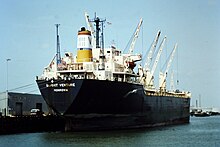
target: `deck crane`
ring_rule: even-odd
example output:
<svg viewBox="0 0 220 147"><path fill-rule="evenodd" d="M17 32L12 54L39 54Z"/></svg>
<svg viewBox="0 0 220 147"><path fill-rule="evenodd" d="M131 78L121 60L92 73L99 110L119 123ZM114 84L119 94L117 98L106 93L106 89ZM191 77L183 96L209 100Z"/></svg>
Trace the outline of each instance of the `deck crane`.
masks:
<svg viewBox="0 0 220 147"><path fill-rule="evenodd" d="M153 76L155 71L160 58L160 56L162 52L164 45L166 41L166 36L165 36L160 45L156 58L151 71L149 72L147 72L145 84L146 87L147 85L147 88L152 88L153 86Z"/></svg>
<svg viewBox="0 0 220 147"><path fill-rule="evenodd" d="M157 33L157 35L156 35L154 40L149 51L147 56L147 60L145 64L145 66L144 66L146 71L150 69L150 66L152 61L152 57L153 55L157 44L161 33L160 29Z"/></svg>
<svg viewBox="0 0 220 147"><path fill-rule="evenodd" d="M95 47L96 43L95 35L95 31L92 23L89 19L89 16L87 12L85 12L85 19L87 24L88 30L91 32L92 36L91 34L92 38L92 47Z"/></svg>
<svg viewBox="0 0 220 147"><path fill-rule="evenodd" d="M128 68L129 68L133 70L134 66L135 68L135 64L134 62L140 61L142 59L141 54L133 55L133 51L135 46L136 41L139 35L140 30L143 20L142 18L141 18L135 32L133 36L129 50L129 53L124 55L126 56L126 57L124 61L127 69Z"/></svg>
<svg viewBox="0 0 220 147"><path fill-rule="evenodd" d="M129 50L129 52L130 56L133 52L136 41L139 35L141 24L142 26L143 19L141 18L138 25L133 37Z"/></svg>
<svg viewBox="0 0 220 147"><path fill-rule="evenodd" d="M166 69L164 73L160 72L159 79L159 87L161 91L165 91L166 89L165 90L166 86L166 80L167 74L171 65L175 52L177 48L177 44L176 43L171 53L167 64Z"/></svg>
<svg viewBox="0 0 220 147"><path fill-rule="evenodd" d="M138 70L140 78L140 82L143 83L143 81L147 74L147 72L150 72L150 67L152 60L153 57L152 57L155 51L155 49L157 45L161 32L160 30L159 30L156 35L153 41L148 53L146 62L144 66L144 70L141 65L139 65Z"/></svg>

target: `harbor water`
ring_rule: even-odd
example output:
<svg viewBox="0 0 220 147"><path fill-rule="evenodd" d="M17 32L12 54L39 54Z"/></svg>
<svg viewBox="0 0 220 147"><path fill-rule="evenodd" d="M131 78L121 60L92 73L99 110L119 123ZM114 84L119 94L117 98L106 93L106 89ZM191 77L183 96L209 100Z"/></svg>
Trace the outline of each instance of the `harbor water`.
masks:
<svg viewBox="0 0 220 147"><path fill-rule="evenodd" d="M125 130L115 131L86 132L75 132L67 133L63 132L37 133L28 133L8 135L0 135L0 146L6 147L15 146L19 146L26 147L30 146L34 147L41 146L53 147L60 146L64 147L67 146L115 146L135 146L133 147L142 146L153 146L151 147L160 146L182 146L209 147L209 146L214 147L220 146L220 116L212 116L208 117L190 117L190 123L188 124L173 126L162 127L150 129Z"/></svg>

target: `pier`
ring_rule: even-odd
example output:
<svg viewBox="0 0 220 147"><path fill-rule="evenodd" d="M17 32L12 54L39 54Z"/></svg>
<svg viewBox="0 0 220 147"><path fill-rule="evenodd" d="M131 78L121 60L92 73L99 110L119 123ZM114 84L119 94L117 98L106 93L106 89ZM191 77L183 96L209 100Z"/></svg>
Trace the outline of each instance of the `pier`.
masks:
<svg viewBox="0 0 220 147"><path fill-rule="evenodd" d="M59 116L26 116L12 117L8 117L0 116L0 135L5 134L25 133L44 132L49 132L64 131L65 127L65 119Z"/></svg>

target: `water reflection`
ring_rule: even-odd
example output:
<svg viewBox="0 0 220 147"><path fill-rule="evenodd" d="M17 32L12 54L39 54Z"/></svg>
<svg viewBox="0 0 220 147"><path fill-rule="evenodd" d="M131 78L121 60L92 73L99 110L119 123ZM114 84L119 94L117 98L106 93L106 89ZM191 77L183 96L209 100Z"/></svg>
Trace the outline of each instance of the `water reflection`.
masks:
<svg viewBox="0 0 220 147"><path fill-rule="evenodd" d="M76 132L60 133L62 132L54 133L48 133L44 134L44 139L49 143L60 144L60 145L68 143L70 145L90 146L92 145L97 146L104 146L108 145L115 146L136 144L137 145L142 145L146 143L148 134L147 132L151 131L161 131L164 129L160 128L155 129L140 129L130 130L110 131L88 132Z"/></svg>

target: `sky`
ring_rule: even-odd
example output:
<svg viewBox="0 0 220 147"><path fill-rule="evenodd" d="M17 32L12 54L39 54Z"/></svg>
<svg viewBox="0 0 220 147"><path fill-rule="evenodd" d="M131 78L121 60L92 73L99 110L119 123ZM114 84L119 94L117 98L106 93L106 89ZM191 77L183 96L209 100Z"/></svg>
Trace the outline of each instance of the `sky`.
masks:
<svg viewBox="0 0 220 147"><path fill-rule="evenodd" d="M62 56L67 50L76 54L76 44L77 32L81 27L86 25L84 14L86 11L93 19L95 14L100 17L107 20L112 25L105 24L105 46L108 47L112 42L123 51L126 47L140 19L143 18L143 23L134 52L146 54L158 30L162 31L160 42L165 35L167 36L167 42L164 48L164 54L161 58L160 65L158 65L158 73L162 66L171 51L175 43L178 43L178 48L173 65L174 77L175 81L179 80L179 84L175 88L192 92L191 105L195 105L195 101L201 99L201 105L204 107L216 107L220 108L220 59L219 61L220 53L220 0L137 0L133 1L121 0L60 0L0 0L0 16L1 20L0 27L0 92L4 91L8 88L9 91L15 91L27 93L40 93L35 82L35 77L42 74L43 68L47 66L56 52L56 39L55 24L61 24L59 30ZM159 77L157 72L154 77ZM11 58L11 62L6 60Z"/></svg>

